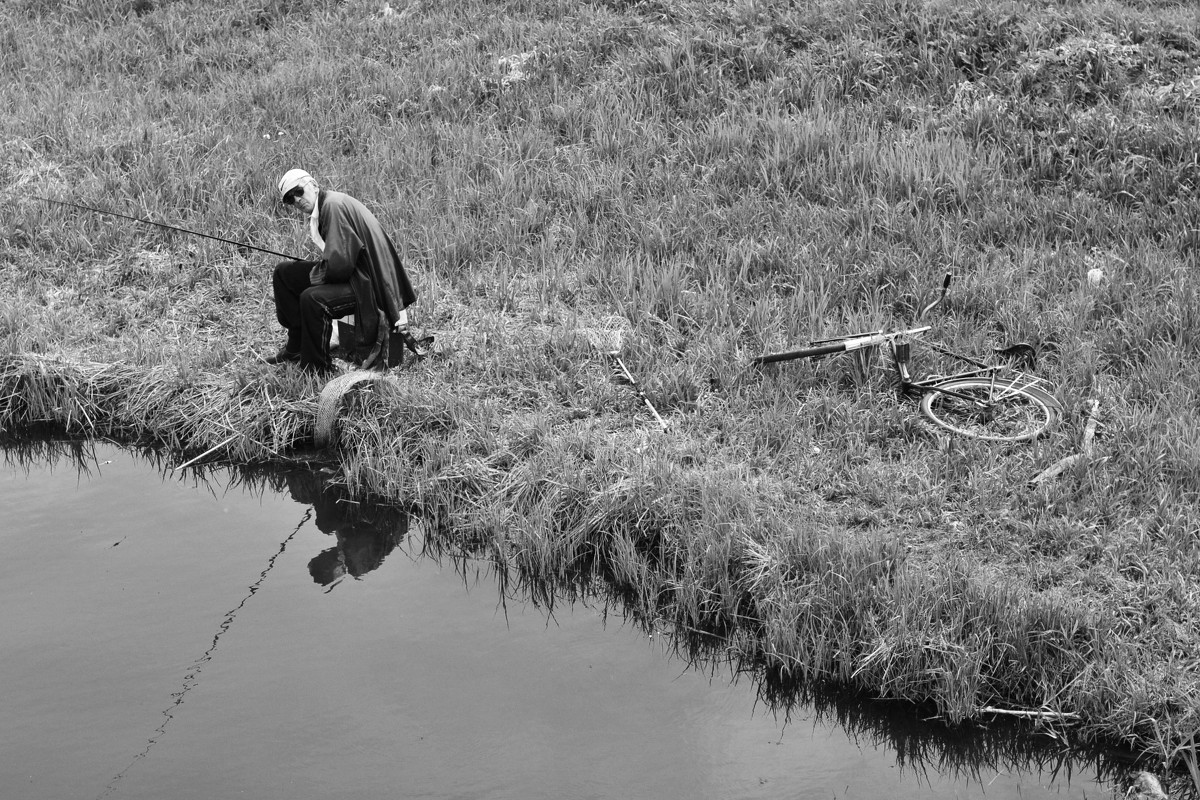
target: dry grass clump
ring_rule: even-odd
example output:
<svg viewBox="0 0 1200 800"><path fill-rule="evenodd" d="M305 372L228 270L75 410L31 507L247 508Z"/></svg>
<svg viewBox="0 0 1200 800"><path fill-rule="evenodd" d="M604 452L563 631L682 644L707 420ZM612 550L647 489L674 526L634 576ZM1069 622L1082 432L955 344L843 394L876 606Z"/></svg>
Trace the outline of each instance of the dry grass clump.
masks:
<svg viewBox="0 0 1200 800"><path fill-rule="evenodd" d="M0 432L44 429L77 437L101 437L164 448L178 454L194 453L220 445L223 459L235 462L260 462L282 458L300 443L311 440L316 401L297 391L294 380L248 381L245 375L187 372L172 366L149 367L121 362L100 363L32 355L0 357L0 385L5 388L0 409Z"/></svg>

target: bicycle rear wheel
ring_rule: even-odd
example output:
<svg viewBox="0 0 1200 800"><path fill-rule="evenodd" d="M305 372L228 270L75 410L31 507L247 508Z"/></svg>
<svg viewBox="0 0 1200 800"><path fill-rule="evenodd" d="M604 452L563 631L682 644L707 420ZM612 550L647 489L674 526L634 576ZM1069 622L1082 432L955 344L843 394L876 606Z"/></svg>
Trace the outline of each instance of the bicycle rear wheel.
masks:
<svg viewBox="0 0 1200 800"><path fill-rule="evenodd" d="M1003 378L973 377L948 380L934 386L923 395L920 406L922 413L939 427L960 435L987 441L1004 442L1018 442L1031 441L1047 431L1056 419L1057 402L1045 399L1043 390L1035 390L1021 378Z"/></svg>

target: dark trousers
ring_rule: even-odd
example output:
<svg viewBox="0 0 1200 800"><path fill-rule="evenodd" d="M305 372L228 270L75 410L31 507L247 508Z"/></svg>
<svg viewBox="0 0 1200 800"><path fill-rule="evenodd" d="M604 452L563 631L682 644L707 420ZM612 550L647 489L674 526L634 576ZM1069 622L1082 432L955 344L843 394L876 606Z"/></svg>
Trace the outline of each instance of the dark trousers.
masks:
<svg viewBox="0 0 1200 800"><path fill-rule="evenodd" d="M309 276L315 261L288 261L277 264L273 274L273 287L277 318L288 334L286 346L288 351L300 353L300 366L311 369L326 370L332 366L329 351L332 321L355 311L355 298L349 283L311 284Z"/></svg>

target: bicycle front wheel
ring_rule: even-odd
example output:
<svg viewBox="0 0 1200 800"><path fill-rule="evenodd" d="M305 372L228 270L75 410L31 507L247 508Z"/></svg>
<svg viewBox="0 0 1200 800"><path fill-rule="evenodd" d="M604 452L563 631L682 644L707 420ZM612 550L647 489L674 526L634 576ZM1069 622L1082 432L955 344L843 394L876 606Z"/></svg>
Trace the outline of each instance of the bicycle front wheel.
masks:
<svg viewBox="0 0 1200 800"><path fill-rule="evenodd" d="M948 380L932 387L923 395L920 406L922 413L939 427L960 435L987 441L1002 442L1018 442L1031 441L1046 432L1056 419L1055 404L1044 399L1020 378L1002 378L975 377Z"/></svg>

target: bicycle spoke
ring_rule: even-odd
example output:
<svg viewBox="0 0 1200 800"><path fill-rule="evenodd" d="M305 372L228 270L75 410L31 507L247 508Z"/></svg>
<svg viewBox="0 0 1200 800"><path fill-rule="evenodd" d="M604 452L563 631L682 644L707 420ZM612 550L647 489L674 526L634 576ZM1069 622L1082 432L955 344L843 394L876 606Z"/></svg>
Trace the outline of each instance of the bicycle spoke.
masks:
<svg viewBox="0 0 1200 800"><path fill-rule="evenodd" d="M1003 401L1013 397L1026 394L1028 389L1037 385L1042 381L1034 376L1030 376L1024 373L1016 373L1014 377L1005 379L1001 394L994 396L991 400L998 401ZM995 385L995 377L993 373L993 385ZM1018 379L1022 379L1024 382L1018 383Z"/></svg>
<svg viewBox="0 0 1200 800"><path fill-rule="evenodd" d="M1027 391L1029 385L992 375L947 381L936 387L922 399L921 411L941 427L965 436L992 441L1026 441L1039 435L1052 423L1053 413L1042 400Z"/></svg>

